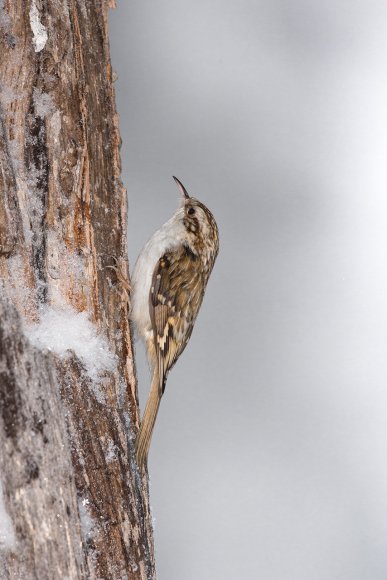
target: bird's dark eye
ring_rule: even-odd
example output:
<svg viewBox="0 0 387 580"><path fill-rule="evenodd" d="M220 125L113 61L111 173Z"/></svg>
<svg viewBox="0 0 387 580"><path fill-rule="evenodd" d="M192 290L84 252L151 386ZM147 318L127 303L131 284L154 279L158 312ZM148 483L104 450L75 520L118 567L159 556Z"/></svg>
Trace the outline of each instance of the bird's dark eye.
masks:
<svg viewBox="0 0 387 580"><path fill-rule="evenodd" d="M186 212L190 215L196 214L195 213L195 209L193 207L189 207L188 211Z"/></svg>

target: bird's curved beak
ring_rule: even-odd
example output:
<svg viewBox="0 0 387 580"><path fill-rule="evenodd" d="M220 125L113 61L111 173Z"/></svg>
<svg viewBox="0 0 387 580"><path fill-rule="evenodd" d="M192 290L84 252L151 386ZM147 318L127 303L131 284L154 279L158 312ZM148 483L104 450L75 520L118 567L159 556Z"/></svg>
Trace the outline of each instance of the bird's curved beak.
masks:
<svg viewBox="0 0 387 580"><path fill-rule="evenodd" d="M183 185L177 177L173 176L173 178L175 181L179 189L182 194L186 199L190 199L190 197L188 193Z"/></svg>

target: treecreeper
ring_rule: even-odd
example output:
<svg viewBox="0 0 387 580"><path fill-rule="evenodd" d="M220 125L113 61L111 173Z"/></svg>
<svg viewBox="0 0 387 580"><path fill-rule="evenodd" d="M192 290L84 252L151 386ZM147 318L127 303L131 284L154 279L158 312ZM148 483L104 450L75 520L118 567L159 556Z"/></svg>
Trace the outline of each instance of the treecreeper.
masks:
<svg viewBox="0 0 387 580"><path fill-rule="evenodd" d="M138 467L142 471L146 465L153 430L168 374L185 348L190 338L219 249L219 238L217 224L210 210L200 201L190 196L180 181L174 177L182 195L182 204L169 220L151 237L142 250L137 260L132 278L132 307L131 316L146 347L148 360L152 377L151 387L136 443L136 455Z"/></svg>

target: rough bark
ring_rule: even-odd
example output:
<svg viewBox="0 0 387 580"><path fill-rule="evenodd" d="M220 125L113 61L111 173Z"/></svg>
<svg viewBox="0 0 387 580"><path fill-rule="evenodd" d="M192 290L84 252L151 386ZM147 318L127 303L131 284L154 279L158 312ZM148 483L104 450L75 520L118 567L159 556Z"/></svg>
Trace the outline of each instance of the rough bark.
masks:
<svg viewBox="0 0 387 580"><path fill-rule="evenodd" d="M77 494L74 482L74 470L71 463L71 454L67 439L65 420L55 370L55 359L50 353L43 353L32 347L24 336L18 315L13 305L2 298L0 305L0 386L2 441L0 464L5 498L17 538L17 549L3 556L0 571L2 578L86 578L87 563L82 550L81 528L78 515Z"/></svg>
<svg viewBox="0 0 387 580"><path fill-rule="evenodd" d="M120 179L119 136L107 31L108 4L102 0L0 0L0 436L1 476L6 506L13 522L18 547L3 554L2 574L7 578L39 579L60 578L154 578L153 542L146 481L139 477L134 460L133 441L138 428L138 406L130 328L128 320L129 296L119 278L128 279L126 238L127 216L126 194ZM84 364L75 352L68 352L65 357L35 349L22 332L38 324L47 308L85 312L115 356L114 369L106 369L97 387ZM118 278L111 265L117 265L122 275Z"/></svg>

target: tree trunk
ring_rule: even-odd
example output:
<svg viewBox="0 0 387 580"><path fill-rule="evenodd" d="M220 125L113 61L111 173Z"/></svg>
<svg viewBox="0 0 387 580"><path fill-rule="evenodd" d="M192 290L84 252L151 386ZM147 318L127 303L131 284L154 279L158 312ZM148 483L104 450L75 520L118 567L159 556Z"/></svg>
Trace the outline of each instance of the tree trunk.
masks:
<svg viewBox="0 0 387 580"><path fill-rule="evenodd" d="M135 464L133 443L138 427L139 414L130 327L126 237L127 199L120 179L119 136L107 31L108 4L103 0L0 0L0 429L0 488L0 524L1 578L21 579L154 579L153 540L146 479L141 479Z"/></svg>

